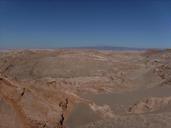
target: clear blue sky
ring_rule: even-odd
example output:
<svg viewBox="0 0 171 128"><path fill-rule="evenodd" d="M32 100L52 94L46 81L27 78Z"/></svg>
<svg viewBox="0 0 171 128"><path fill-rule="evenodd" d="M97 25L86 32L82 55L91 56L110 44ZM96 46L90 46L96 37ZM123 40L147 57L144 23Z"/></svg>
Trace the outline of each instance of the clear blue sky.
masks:
<svg viewBox="0 0 171 128"><path fill-rule="evenodd" d="M158 48L171 47L171 0L0 0L0 48L47 48L91 46L115 46L138 47L150 48L154 47Z"/></svg>

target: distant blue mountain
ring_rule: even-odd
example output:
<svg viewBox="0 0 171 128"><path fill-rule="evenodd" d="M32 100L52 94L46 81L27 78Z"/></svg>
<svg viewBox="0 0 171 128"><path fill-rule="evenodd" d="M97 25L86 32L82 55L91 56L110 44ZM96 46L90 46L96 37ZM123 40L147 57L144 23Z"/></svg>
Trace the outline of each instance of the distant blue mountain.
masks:
<svg viewBox="0 0 171 128"><path fill-rule="evenodd" d="M85 46L87 47L65 47L61 49L90 49L101 50L105 50L120 51L143 51L148 49L145 48L137 48L125 47L121 47L107 46L87 46L89 47ZM0 48L1 53L3 51L16 50L20 50L18 49L4 49ZM25 49L27 49L26 47ZM49 47L48 49L50 49ZM55 47L54 49L56 49Z"/></svg>
<svg viewBox="0 0 171 128"><path fill-rule="evenodd" d="M107 50L120 51L124 51L128 50L135 51L143 51L148 49L142 48L138 48L124 47L116 47L110 46L112 47L108 46L94 46L92 47L77 47L80 49L92 49L103 50Z"/></svg>

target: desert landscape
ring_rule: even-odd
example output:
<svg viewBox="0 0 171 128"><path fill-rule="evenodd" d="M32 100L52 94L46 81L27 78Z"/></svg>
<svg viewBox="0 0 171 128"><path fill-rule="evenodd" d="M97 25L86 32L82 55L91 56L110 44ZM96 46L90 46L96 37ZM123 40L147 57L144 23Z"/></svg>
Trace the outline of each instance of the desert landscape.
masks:
<svg viewBox="0 0 171 128"><path fill-rule="evenodd" d="M26 50L9 50L0 52L0 128L170 128L171 126L171 49L159 50L155 49L138 51L136 50L126 50L120 51L89 49L45 49L39 50L30 49Z"/></svg>

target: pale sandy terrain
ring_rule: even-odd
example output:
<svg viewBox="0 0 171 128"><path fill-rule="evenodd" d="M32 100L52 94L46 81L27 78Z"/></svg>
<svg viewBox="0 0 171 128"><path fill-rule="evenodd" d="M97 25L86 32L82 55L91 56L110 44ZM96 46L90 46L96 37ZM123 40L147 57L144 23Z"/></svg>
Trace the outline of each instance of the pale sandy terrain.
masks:
<svg viewBox="0 0 171 128"><path fill-rule="evenodd" d="M57 50L13 50L0 52L0 128L171 128L171 49L160 51L156 50L142 51L119 51L80 49L61 49Z"/></svg>

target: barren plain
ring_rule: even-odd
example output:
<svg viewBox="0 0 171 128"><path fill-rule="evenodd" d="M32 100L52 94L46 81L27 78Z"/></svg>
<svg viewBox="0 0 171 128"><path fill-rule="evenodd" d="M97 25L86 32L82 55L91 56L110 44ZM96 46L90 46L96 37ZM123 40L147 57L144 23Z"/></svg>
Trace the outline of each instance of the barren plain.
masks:
<svg viewBox="0 0 171 128"><path fill-rule="evenodd" d="M0 52L0 128L171 128L171 49L161 50L131 51L92 50L94 49L68 49L46 50L33 50L12 50Z"/></svg>

